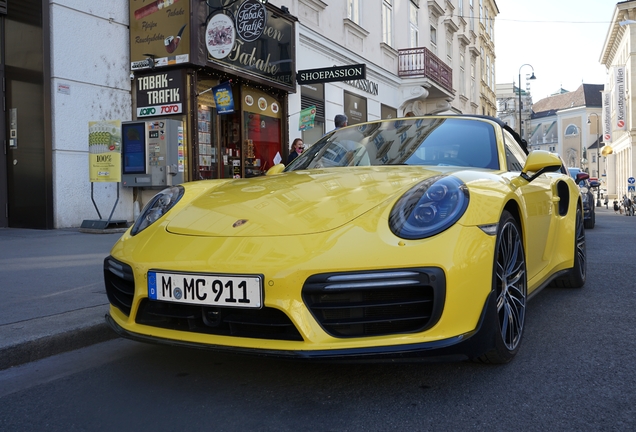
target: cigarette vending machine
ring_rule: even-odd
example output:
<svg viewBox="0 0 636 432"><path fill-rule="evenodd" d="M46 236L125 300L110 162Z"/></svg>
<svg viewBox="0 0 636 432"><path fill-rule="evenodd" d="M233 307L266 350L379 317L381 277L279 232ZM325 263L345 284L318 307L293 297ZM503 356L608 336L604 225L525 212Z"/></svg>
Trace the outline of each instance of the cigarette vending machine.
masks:
<svg viewBox="0 0 636 432"><path fill-rule="evenodd" d="M178 120L170 119L153 119L155 120L122 122L122 186L135 187L162 188L182 183L184 182L185 158L183 122Z"/></svg>

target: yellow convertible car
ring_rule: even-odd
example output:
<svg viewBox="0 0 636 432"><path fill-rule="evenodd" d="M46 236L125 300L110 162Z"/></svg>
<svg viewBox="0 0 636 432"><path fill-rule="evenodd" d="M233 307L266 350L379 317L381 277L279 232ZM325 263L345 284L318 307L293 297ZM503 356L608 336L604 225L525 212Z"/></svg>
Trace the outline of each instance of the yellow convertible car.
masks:
<svg viewBox="0 0 636 432"><path fill-rule="evenodd" d="M585 236L580 192L558 155L540 150L529 153L517 134L501 121L485 116L442 115L375 121L339 129L322 138L286 167L277 164L262 177L200 181L166 188L149 201L129 231L117 242L104 263L105 286L111 306L106 320L119 335L137 340L272 356L320 359L370 359L424 357L477 360L492 363L508 363L518 352L524 329L528 300L545 286L582 287L586 280Z"/></svg>

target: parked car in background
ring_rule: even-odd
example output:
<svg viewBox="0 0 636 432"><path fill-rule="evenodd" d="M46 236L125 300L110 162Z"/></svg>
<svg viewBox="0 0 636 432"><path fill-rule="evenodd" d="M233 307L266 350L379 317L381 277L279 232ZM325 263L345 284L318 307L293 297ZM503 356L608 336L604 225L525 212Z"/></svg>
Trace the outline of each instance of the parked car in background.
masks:
<svg viewBox="0 0 636 432"><path fill-rule="evenodd" d="M589 179L589 174L576 167L569 167L568 170L571 176L577 183L581 192L584 214L584 227L587 229L593 229L595 225L595 196L591 189L599 187L600 183L596 180L592 182Z"/></svg>

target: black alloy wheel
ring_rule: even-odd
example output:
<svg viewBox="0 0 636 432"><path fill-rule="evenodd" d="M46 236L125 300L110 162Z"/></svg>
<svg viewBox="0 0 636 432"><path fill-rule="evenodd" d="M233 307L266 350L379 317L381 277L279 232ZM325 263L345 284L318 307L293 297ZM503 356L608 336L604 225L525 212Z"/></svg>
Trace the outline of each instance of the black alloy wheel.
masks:
<svg viewBox="0 0 636 432"><path fill-rule="evenodd" d="M500 364L509 362L518 352L524 328L527 296L527 277L525 256L521 233L518 222L508 211L504 211L499 222L495 250L495 257L493 273L493 287L496 297L496 317L499 331L495 333L494 346L485 354L478 359L483 362Z"/></svg>

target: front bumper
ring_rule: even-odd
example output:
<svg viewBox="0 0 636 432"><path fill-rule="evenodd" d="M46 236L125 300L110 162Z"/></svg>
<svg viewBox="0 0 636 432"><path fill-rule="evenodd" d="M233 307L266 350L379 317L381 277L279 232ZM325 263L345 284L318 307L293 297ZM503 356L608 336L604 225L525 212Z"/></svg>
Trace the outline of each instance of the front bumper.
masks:
<svg viewBox="0 0 636 432"><path fill-rule="evenodd" d="M473 331L446 339L428 342L398 345L340 349L298 350L283 350L267 348L259 348L231 347L227 346L170 339L135 333L125 329L116 322L110 314L105 315L106 322L119 336L141 342L232 353L237 354L309 360L340 361L375 361L426 360L445 361L478 358L487 352L493 345L498 329L498 324L496 320L496 300L494 291L489 294L482 310L477 328Z"/></svg>

